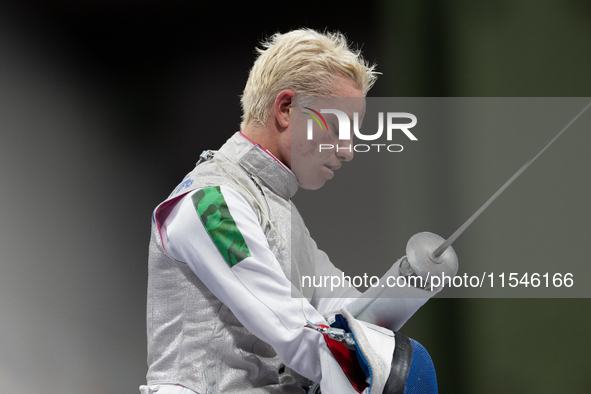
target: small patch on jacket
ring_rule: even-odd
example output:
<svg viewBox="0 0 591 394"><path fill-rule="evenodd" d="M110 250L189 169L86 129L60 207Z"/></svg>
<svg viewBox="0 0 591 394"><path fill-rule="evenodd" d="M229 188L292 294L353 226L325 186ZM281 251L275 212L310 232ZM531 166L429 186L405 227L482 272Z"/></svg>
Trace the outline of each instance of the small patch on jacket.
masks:
<svg viewBox="0 0 591 394"><path fill-rule="evenodd" d="M230 212L219 186L203 188L193 194L192 199L195 208L207 232L225 260L228 265L232 267L251 255L248 247L235 221Z"/></svg>

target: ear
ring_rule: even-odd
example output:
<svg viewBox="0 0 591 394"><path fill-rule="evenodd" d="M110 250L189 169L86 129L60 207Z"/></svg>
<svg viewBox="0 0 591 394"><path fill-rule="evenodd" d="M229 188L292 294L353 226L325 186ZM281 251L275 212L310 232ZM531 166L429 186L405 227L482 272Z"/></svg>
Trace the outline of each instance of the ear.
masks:
<svg viewBox="0 0 591 394"><path fill-rule="evenodd" d="M278 124L282 128L286 128L289 126L291 117L291 99L296 96L294 92L290 90L282 90L276 97L274 105L274 110L275 118Z"/></svg>

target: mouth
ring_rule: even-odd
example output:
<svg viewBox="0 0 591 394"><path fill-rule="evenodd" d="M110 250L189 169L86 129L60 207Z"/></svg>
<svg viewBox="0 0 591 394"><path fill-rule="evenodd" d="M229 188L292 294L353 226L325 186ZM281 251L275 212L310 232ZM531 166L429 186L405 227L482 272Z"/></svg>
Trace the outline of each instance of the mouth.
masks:
<svg viewBox="0 0 591 394"><path fill-rule="evenodd" d="M329 171L329 179L335 178L334 177L334 171L338 170L339 169L341 165L340 164L338 165L325 165L325 169L326 167Z"/></svg>

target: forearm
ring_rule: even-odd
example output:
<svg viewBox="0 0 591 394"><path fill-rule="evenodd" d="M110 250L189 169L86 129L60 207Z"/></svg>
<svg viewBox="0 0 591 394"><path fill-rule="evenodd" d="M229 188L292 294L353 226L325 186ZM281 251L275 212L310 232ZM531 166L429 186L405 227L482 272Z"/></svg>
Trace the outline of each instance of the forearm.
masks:
<svg viewBox="0 0 591 394"><path fill-rule="evenodd" d="M399 330L410 317L423 305L440 290L430 291L413 286L414 281L400 280L399 268L400 264L403 259L400 259L387 271L376 286L370 288L359 297L349 303L346 307L355 318L388 328L394 331Z"/></svg>

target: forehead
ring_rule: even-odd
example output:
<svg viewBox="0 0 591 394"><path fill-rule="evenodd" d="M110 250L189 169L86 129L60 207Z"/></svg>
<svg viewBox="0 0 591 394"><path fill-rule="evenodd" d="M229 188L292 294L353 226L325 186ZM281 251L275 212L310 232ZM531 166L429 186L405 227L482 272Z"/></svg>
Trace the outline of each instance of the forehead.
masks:
<svg viewBox="0 0 591 394"><path fill-rule="evenodd" d="M362 90L358 89L351 80L341 77L337 77L334 82L333 95L332 97L317 98L315 105L322 109L326 109L328 108L341 110L347 114L352 119L355 112L359 113L363 117L365 110L365 96ZM333 117L335 115L327 114L328 118Z"/></svg>

